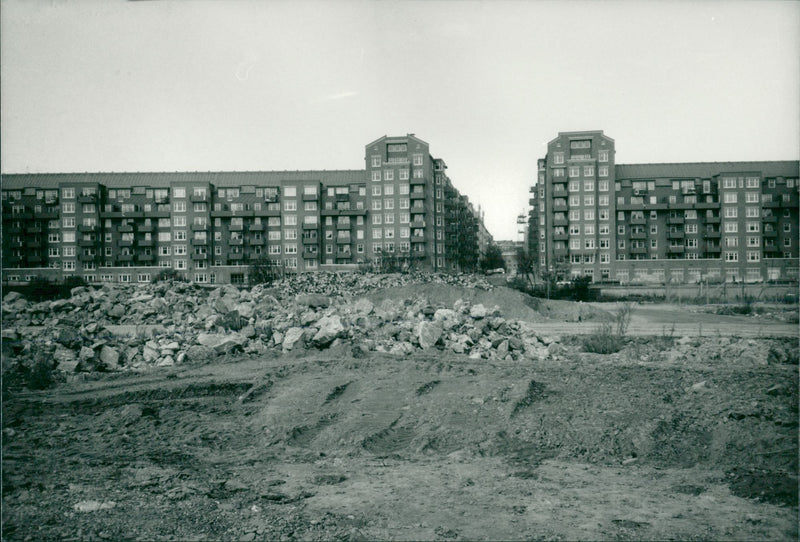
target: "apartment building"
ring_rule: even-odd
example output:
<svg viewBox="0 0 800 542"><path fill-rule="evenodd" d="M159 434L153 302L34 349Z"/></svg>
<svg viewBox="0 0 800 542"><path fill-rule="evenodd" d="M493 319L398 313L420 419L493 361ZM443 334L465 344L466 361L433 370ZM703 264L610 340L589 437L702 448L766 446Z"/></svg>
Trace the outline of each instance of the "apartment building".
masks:
<svg viewBox="0 0 800 542"><path fill-rule="evenodd" d="M366 145L366 169L337 171L36 174L4 175L2 179L3 281L22 282L41 277L57 280L76 275L88 281L124 282L148 282L168 268L198 283L245 283L250 264L257 261L289 273L355 269L362 264L380 269L387 259L402 267L451 272L469 269L480 255L482 218L448 178L444 161L429 155L429 145L413 135L381 138Z"/></svg>
<svg viewBox="0 0 800 542"><path fill-rule="evenodd" d="M755 282L798 278L798 161L678 163L670 164L615 164L615 142L601 131L562 132L549 143L547 157L538 161L538 178L531 190L530 206L529 248L535 247L540 273L551 273L563 278L587 275L597 282L691 283L702 281Z"/></svg>

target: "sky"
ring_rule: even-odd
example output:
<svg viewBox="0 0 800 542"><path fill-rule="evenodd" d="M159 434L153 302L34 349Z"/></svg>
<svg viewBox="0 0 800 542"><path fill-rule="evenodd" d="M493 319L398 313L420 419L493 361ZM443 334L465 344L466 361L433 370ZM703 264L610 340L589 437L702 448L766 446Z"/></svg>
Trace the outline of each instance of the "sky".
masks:
<svg viewBox="0 0 800 542"><path fill-rule="evenodd" d="M800 149L800 3L790 1L624 2L468 1L243 1L1 0L0 5L0 167L3 173L143 171L223 171L365 169L364 145L382 136L412 133L429 143L432 156L445 160L452 183L484 211L485 224L496 240L517 239L516 215L527 211L528 189L536 180L536 160L545 156L547 143L563 131L602 130L616 142L616 163L770 160L797 160Z"/></svg>

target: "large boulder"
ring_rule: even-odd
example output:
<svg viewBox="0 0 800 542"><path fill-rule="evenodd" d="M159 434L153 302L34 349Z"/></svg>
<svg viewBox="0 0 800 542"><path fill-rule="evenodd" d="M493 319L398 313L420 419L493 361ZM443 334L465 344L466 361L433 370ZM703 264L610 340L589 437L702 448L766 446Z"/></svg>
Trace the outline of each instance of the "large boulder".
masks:
<svg viewBox="0 0 800 542"><path fill-rule="evenodd" d="M285 351L289 351L293 349L297 344L302 339L304 332L303 328L297 327L290 327L286 332L283 338L282 347Z"/></svg>
<svg viewBox="0 0 800 542"><path fill-rule="evenodd" d="M107 345L103 345L100 350L99 354L99 358L107 370L119 370L120 366L120 355L117 350Z"/></svg>
<svg viewBox="0 0 800 542"><path fill-rule="evenodd" d="M210 347L202 345L193 345L186 350L185 355L186 362L196 362L205 361L212 358L216 355L215 351Z"/></svg>
<svg viewBox="0 0 800 542"><path fill-rule="evenodd" d="M418 340L420 347L424 349L427 349L434 346L441 338L443 331L442 326L438 323L426 321L422 321L417 326L415 330L415 334Z"/></svg>
<svg viewBox="0 0 800 542"><path fill-rule="evenodd" d="M338 315L332 315L321 318L317 323L319 330L312 339L313 344L319 347L323 347L328 345L344 331L344 328Z"/></svg>
<svg viewBox="0 0 800 542"><path fill-rule="evenodd" d="M485 307L481 304L475 304L470 309L470 316L474 319L481 319L487 317L487 311Z"/></svg>

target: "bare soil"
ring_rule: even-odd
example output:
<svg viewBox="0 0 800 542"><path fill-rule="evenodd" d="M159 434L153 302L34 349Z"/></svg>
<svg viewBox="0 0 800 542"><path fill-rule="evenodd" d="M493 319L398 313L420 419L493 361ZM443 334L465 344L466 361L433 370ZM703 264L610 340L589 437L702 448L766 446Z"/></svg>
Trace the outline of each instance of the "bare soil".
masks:
<svg viewBox="0 0 800 542"><path fill-rule="evenodd" d="M11 391L3 397L3 540L302 540L610 539L621 540L798 539L798 339L659 338L631 339L622 352L608 356L584 353L578 339L567 340L563 353L542 362L472 360L434 350L404 358L377 355L356 360L344 349L256 359L228 359L211 364L107 375L72 381L43 392Z"/></svg>

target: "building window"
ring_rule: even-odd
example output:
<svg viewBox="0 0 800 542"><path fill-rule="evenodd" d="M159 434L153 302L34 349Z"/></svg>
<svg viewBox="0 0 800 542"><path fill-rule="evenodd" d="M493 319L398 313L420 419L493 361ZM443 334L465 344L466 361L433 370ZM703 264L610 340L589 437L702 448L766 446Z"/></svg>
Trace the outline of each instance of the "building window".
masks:
<svg viewBox="0 0 800 542"><path fill-rule="evenodd" d="M570 167L569 168L569 177L578 177L580 174L580 168L577 166L572 166Z"/></svg>
<svg viewBox="0 0 800 542"><path fill-rule="evenodd" d="M554 155L554 164L563 164L564 162L564 153L562 152L555 152Z"/></svg>

